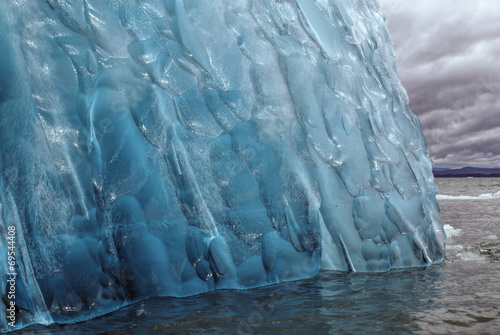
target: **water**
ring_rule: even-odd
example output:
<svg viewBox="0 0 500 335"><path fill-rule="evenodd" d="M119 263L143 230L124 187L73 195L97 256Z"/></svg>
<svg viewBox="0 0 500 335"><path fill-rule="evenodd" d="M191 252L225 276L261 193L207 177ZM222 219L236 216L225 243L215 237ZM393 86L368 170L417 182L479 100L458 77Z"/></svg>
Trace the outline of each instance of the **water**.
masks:
<svg viewBox="0 0 500 335"><path fill-rule="evenodd" d="M496 334L500 329L500 199L479 199L479 195L488 193L493 194L500 191L500 178L451 179L437 179L440 194L451 196L439 201L443 224L448 224L447 231L451 236L447 244L447 255L445 263L425 268L409 269L376 274L340 273L323 271L313 279L286 283L245 291L223 291L184 298L151 298L121 309L111 314L83 323L72 325L31 326L17 333L26 335L37 334L251 334L275 333L300 334L357 334L361 333L404 334ZM460 199L455 197L468 195L471 199Z"/></svg>

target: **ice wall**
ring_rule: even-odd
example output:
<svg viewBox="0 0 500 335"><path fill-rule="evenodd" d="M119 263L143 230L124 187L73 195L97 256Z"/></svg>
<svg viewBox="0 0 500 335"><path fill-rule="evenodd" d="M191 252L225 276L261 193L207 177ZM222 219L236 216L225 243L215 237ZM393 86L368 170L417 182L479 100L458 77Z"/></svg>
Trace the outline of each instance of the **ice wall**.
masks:
<svg viewBox="0 0 500 335"><path fill-rule="evenodd" d="M320 268L347 271L386 271L392 268L428 265L444 258L444 242L430 160L418 119L409 110L407 96L398 78L392 44L376 0L294 0L19 0L0 3L0 232L0 272L3 303L0 308L2 329L8 329L9 280L8 238L15 231L15 284L16 328L34 322L73 322L101 315L137 299L155 295L184 296L221 288L244 288L314 276Z"/></svg>

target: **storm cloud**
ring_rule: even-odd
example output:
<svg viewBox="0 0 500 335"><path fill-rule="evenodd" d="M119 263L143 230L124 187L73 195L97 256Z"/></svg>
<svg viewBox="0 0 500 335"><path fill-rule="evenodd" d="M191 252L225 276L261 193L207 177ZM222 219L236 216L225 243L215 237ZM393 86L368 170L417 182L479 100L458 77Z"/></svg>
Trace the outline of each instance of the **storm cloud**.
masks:
<svg viewBox="0 0 500 335"><path fill-rule="evenodd" d="M463 0L413 0L409 1L393 0L380 0L382 13L387 19L390 33L394 43L399 74L410 100L410 108L420 119L431 155L436 167L459 167L463 166L500 167L500 1L492 0L469 1Z"/></svg>

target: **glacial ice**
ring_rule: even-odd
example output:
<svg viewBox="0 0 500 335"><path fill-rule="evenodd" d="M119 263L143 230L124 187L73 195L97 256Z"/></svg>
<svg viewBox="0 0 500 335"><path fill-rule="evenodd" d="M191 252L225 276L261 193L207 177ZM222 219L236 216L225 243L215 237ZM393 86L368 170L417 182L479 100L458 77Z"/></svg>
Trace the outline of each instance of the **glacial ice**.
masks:
<svg viewBox="0 0 500 335"><path fill-rule="evenodd" d="M409 110L407 97L397 75L392 43L376 0L45 0L2 1L0 15L0 228L2 236L15 229L15 299L8 298L8 238L0 239L1 315L2 331L11 329L7 315L10 300L16 301L16 328L32 323L74 322L92 318L147 296L186 296L217 289L254 287L276 282L312 277L321 269L369 272L432 264L444 258L444 241L430 160L418 119Z"/></svg>

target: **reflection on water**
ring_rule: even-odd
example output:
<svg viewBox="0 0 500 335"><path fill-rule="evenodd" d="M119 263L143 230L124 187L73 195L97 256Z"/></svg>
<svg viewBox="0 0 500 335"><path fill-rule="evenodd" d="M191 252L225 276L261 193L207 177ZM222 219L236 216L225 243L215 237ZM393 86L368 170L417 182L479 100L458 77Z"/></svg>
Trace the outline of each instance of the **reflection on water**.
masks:
<svg viewBox="0 0 500 335"><path fill-rule="evenodd" d="M61 326L55 325L41 330L40 326L27 328L37 329L37 334L118 332L122 334L172 333L183 334L214 333L227 334L294 333L298 334L311 333L324 334L328 333L393 332L409 333L418 331L421 327L419 320L423 314L431 314L436 310L446 309L446 302L438 298L442 296L440 284L447 281L443 265L428 268L404 270L378 274L339 273L323 271L313 279L280 284L251 290L239 291L223 291L186 298L152 298L124 308L110 315L81 324Z"/></svg>

